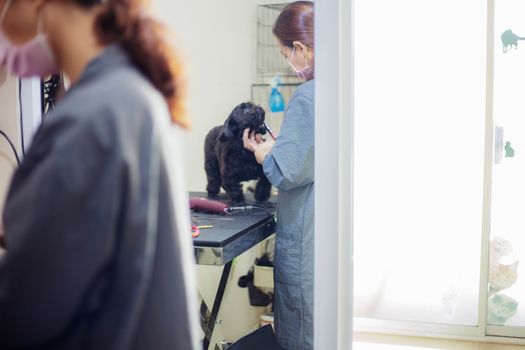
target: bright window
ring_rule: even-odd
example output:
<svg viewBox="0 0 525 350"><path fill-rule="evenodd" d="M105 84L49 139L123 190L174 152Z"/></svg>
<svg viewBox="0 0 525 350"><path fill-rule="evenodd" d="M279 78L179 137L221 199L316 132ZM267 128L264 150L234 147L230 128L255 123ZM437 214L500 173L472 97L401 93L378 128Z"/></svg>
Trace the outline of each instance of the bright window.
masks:
<svg viewBox="0 0 525 350"><path fill-rule="evenodd" d="M355 316L365 318L474 326L478 325L483 200L486 52L487 24L485 3L472 0L449 0L431 1L409 0L355 0L355 193L354 300ZM525 43L521 54L525 55Z"/></svg>
<svg viewBox="0 0 525 350"><path fill-rule="evenodd" d="M489 283L488 324L500 326L525 326L525 275L522 264L525 260L525 105L522 100L525 95L525 42L522 41L525 36L525 2L518 0L496 1L495 22L494 83L494 120L495 124L494 161L492 183L491 254L490 258Z"/></svg>

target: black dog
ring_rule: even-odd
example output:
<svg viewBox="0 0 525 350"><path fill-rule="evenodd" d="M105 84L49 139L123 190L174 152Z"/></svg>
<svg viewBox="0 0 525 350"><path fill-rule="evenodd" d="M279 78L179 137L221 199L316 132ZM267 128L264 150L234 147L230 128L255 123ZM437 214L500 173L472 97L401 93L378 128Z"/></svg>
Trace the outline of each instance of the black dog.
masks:
<svg viewBox="0 0 525 350"><path fill-rule="evenodd" d="M242 181L254 180L258 179L254 195L257 202L264 202L271 196L271 185L263 172L262 166L258 164L253 153L244 148L242 139L244 130L248 128L260 134L266 134L266 129L264 124L265 116L264 109L251 103L242 103L235 108L222 126L218 126L210 130L205 140L205 169L208 181L207 188L208 196L212 198L217 196L222 185L230 200L235 203L243 203L245 200L241 184Z"/></svg>

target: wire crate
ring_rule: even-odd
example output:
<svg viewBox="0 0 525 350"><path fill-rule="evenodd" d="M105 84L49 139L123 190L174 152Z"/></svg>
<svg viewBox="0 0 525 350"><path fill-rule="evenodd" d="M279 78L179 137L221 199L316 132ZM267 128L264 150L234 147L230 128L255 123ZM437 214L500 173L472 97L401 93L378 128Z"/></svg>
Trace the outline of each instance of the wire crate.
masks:
<svg viewBox="0 0 525 350"><path fill-rule="evenodd" d="M286 4L272 4L270 5L259 5L257 8L257 75L259 82L264 83L268 82L268 79L276 75L281 76L286 82L286 78L294 78L295 76L293 71L280 53L276 38L274 36L272 31L275 21Z"/></svg>

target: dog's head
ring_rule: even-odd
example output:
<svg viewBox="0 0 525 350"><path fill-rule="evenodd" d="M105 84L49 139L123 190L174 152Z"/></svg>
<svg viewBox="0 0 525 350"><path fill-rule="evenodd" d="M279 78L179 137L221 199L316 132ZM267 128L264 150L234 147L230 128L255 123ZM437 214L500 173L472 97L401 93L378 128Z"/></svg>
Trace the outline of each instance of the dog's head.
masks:
<svg viewBox="0 0 525 350"><path fill-rule="evenodd" d="M224 123L223 131L219 139L222 142L233 139L241 139L244 131L247 128L259 134L266 134L266 128L264 123L265 119L265 112L263 108L250 102L242 103L236 106Z"/></svg>

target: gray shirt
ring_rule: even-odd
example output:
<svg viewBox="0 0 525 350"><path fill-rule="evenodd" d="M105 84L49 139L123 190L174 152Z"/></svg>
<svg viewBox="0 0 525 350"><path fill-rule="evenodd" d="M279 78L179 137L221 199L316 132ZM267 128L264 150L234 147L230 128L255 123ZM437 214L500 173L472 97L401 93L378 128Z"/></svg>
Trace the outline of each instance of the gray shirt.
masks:
<svg viewBox="0 0 525 350"><path fill-rule="evenodd" d="M277 204L277 222L274 275L275 285L275 325L276 335L281 345L288 350L313 350L313 310L314 254L314 94L314 81L310 80L299 87L286 108L284 121L274 147L263 163L264 172L271 183L279 189Z"/></svg>
<svg viewBox="0 0 525 350"><path fill-rule="evenodd" d="M196 288L194 282L187 196L180 177L182 173L176 127L171 124L165 101L149 82L131 63L124 51L118 45L112 45L90 63L78 81L59 104L55 112L48 116L35 136L32 147L12 180L3 217L6 234L7 253L0 259L0 349L182 349L196 349Z"/></svg>

